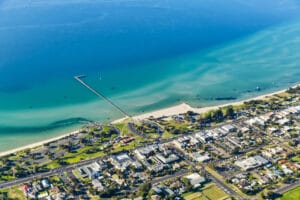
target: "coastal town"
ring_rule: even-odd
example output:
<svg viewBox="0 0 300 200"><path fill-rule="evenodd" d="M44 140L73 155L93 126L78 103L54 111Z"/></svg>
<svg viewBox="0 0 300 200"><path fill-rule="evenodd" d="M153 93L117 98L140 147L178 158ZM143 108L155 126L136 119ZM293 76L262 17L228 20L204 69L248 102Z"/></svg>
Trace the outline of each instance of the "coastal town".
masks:
<svg viewBox="0 0 300 200"><path fill-rule="evenodd" d="M144 119L128 118L107 124L95 123L87 124L76 133L33 147L2 155L0 159L0 199L112 199L133 199L138 200L149 199L153 200L170 199L228 200L233 199L245 200L249 199L281 199L285 200L300 197L300 87L299 85L277 93L245 101L241 103L222 106L200 112L196 109L187 108L186 112L163 116L149 115Z"/></svg>

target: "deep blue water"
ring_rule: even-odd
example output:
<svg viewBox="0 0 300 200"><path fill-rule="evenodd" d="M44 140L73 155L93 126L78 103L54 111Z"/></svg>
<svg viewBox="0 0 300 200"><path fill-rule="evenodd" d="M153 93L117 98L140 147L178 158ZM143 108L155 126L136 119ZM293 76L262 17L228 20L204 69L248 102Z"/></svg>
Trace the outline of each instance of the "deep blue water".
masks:
<svg viewBox="0 0 300 200"><path fill-rule="evenodd" d="M48 80L69 77L78 72L88 73L137 66L149 62L188 53L194 51L211 47L235 38L244 36L268 27L281 23L296 16L299 10L297 1L255 0L250 3L244 1L224 0L218 1L208 0L204 1L194 0L183 1L175 0L111 1L81 1L73 0L65 2L48 0L13 1L9 0L4 0L0 8L0 70L1 90L8 92L19 91Z"/></svg>
<svg viewBox="0 0 300 200"><path fill-rule="evenodd" d="M14 147L6 142L16 140L15 145L24 144L61 133L62 123L69 129L76 127L84 120L109 120L120 116L103 103L95 102L95 97L74 81L73 76L82 73L89 76L87 81L130 112L135 114L175 104L179 101L186 101L196 106L214 103L213 98L233 96L238 99L253 95L253 88L259 85L267 91L286 86L299 81L299 73L296 52L298 45L300 2L291 0L243 0L142 0L134 1L118 0L112 1L84 0L1 0L0 6L0 150ZM24 137L28 138L26 142L18 140ZM275 62L273 58L283 57ZM271 69L268 65L277 66ZM256 70L261 73L255 75Z"/></svg>

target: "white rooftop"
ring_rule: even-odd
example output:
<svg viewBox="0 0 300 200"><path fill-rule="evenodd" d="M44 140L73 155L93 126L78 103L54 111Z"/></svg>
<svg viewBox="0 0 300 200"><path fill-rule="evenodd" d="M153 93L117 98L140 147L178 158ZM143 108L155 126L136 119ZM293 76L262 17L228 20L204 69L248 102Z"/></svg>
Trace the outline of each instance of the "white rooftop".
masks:
<svg viewBox="0 0 300 200"><path fill-rule="evenodd" d="M194 174L191 174L187 176L186 177L194 187L196 186L200 186L201 183L205 182L205 178L201 176L197 173L192 173Z"/></svg>

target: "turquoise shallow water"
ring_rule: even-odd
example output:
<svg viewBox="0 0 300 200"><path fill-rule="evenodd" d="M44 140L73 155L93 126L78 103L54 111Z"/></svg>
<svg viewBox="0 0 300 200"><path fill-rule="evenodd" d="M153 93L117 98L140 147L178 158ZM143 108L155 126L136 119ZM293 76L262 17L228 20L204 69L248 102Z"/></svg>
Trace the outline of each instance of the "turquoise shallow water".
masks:
<svg viewBox="0 0 300 200"><path fill-rule="evenodd" d="M68 3L57 1L14 1L0 2L0 68L0 151L6 150L52 137L74 130L86 122L95 120L108 121L122 117L102 101L97 100L95 96L73 79L74 74L87 74L86 82L107 96L132 115L177 104L184 101L194 106L204 106L225 103L226 99L239 100L284 88L299 82L300 35L299 4L292 1L254 1L250 4L239 1L205 1L205 4L198 1L189 1L185 4L181 1L85 1L73 0ZM260 93L255 90L257 86L262 87Z"/></svg>

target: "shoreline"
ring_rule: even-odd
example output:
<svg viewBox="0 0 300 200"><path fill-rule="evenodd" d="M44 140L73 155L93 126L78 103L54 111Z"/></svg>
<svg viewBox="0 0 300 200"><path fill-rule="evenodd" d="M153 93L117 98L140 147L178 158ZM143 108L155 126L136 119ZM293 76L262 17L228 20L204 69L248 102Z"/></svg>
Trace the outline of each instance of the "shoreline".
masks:
<svg viewBox="0 0 300 200"><path fill-rule="evenodd" d="M287 88L277 91L269 93L264 94L257 96L241 100L234 102L235 101L222 104L210 106L200 107L199 108L190 106L190 105L184 102L178 105L173 106L153 111L144 114L138 115L131 117L135 120L143 120L151 117L156 118L164 117L168 117L173 115L186 113L188 111L192 111L198 113L202 113L217 109L221 107L231 106L229 105L236 106L241 105L245 102L253 100L259 100L271 96L285 92L288 88L293 88L300 86L300 84L297 84ZM111 123L117 123L122 122L122 121L127 119L128 118L123 118L114 121Z"/></svg>
<svg viewBox="0 0 300 200"><path fill-rule="evenodd" d="M235 106L241 105L245 102L253 100L259 100L271 96L285 92L288 88L293 88L300 86L300 84L297 84L287 88L277 91L261 95L247 99L242 100L213 106L202 107L198 108L193 107L184 102L178 105L173 106L156 110L146 113L138 115L132 117L132 119L137 120L143 120L151 117L156 118L165 117L169 117L175 115L186 113L188 111L192 111L198 113L203 113L207 112L211 110L217 109L221 107L225 107L230 105ZM0 153L0 157L2 157L27 149L35 148L54 141L79 133L79 128L78 130L71 132L55 137L44 140L20 147L13 149L1 152ZM113 121L109 123L115 124L122 122L127 119L129 119L128 117L124 117Z"/></svg>
<svg viewBox="0 0 300 200"><path fill-rule="evenodd" d="M78 130L71 132L58 136L44 140L27 145L13 149L2 152L0 152L0 157L2 157L11 154L16 153L16 152L24 150L38 147L48 143L56 141L61 139L72 135L80 133L79 132L79 130Z"/></svg>

